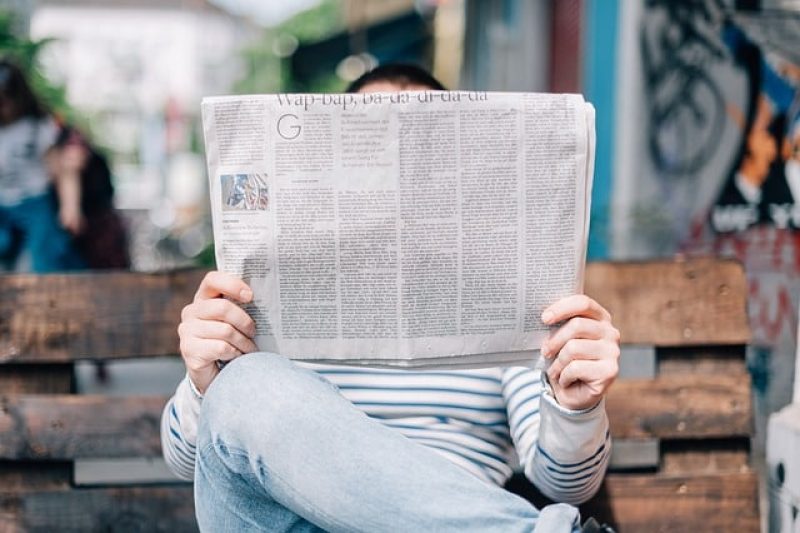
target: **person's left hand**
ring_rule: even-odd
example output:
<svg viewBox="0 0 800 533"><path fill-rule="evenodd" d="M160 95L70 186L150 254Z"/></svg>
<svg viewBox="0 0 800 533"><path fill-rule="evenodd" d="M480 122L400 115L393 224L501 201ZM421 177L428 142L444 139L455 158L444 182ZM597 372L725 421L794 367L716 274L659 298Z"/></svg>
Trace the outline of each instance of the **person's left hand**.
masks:
<svg viewBox="0 0 800 533"><path fill-rule="evenodd" d="M541 350L543 357L553 360L546 371L556 399L560 405L573 410L583 410L598 404L618 374L619 345L620 333L612 324L609 312L594 300L584 295L573 295L562 299L547 308L542 315L543 322L548 325L563 324L542 343Z"/></svg>

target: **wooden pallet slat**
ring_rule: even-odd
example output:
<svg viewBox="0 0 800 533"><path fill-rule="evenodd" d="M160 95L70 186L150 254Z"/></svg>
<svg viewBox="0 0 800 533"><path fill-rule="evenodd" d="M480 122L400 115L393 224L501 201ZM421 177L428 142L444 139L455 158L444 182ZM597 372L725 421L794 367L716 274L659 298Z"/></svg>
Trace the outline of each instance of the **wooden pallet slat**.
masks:
<svg viewBox="0 0 800 533"><path fill-rule="evenodd" d="M675 475L609 474L599 495L588 504L581 507L583 516L594 516L603 521L614 524L620 533L635 532L684 532L729 531L756 532L760 530L757 480L755 472L702 475Z"/></svg>
<svg viewBox="0 0 800 533"><path fill-rule="evenodd" d="M70 362L82 358L105 359L173 355L177 353L178 339L176 330L182 307L190 302L204 272L198 269L159 274L146 274L122 272L54 275L13 275L0 277L0 363Z"/></svg>
<svg viewBox="0 0 800 533"><path fill-rule="evenodd" d="M172 533L197 531L194 512L192 487L188 484L169 487L76 489L65 491L42 491L12 494L0 492L0 518L3 522L3 531L11 533L111 531L140 531Z"/></svg>
<svg viewBox="0 0 800 533"><path fill-rule="evenodd" d="M154 457L162 455L159 433L161 413L168 398L160 396L138 397L110 397L99 395L11 395L0 397L0 459L57 459L62 460L99 457Z"/></svg>
<svg viewBox="0 0 800 533"><path fill-rule="evenodd" d="M633 344L652 344L658 346L677 346L707 344L746 344L750 338L746 309L746 280L740 263L716 259L697 259L680 262L604 263L591 263L587 265L585 280L585 292L607 308L614 318L615 325L621 332L623 342Z"/></svg>
<svg viewBox="0 0 800 533"><path fill-rule="evenodd" d="M612 436L618 438L705 438L747 436L752 433L752 408L750 400L750 382L746 376L667 375L651 380L623 380L615 383L606 398L606 407L609 414Z"/></svg>
<svg viewBox="0 0 800 533"><path fill-rule="evenodd" d="M109 397L97 395L5 395L0 398L0 458L33 458L66 459L98 457L115 457L156 456L160 454L159 426L161 413L168 398L159 396L137 397ZM704 438L748 436L751 431L750 381L738 376L663 376L652 380L625 380L615 384L606 400L614 438Z"/></svg>

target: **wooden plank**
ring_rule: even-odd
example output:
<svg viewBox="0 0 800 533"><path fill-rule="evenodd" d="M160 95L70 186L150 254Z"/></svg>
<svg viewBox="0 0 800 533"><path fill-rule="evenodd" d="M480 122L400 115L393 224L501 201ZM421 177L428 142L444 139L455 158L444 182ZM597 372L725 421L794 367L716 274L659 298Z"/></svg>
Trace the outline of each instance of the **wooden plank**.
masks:
<svg viewBox="0 0 800 533"><path fill-rule="evenodd" d="M682 261L660 261L636 263L591 263L586 266L585 292L609 309L625 343L670 346L709 344L746 344L750 338L746 309L747 284L742 266L738 262L716 259L694 259Z"/></svg>
<svg viewBox="0 0 800 533"><path fill-rule="evenodd" d="M23 365L15 364L0 365L0 390L4 394L22 394L55 393L67 394L73 391L73 375L71 363L56 364Z"/></svg>
<svg viewBox="0 0 800 533"><path fill-rule="evenodd" d="M752 413L749 378L745 375L669 375L650 380L622 380L613 385L606 398L606 406L609 416L612 435L617 438L707 438L750 435L752 431Z"/></svg>
<svg viewBox="0 0 800 533"><path fill-rule="evenodd" d="M167 398L158 396L112 397L97 395L5 395L0 398L0 459L35 458L58 459L132 457L156 457L160 455L159 420ZM681 439L747 436L751 433L751 410L749 381L746 376L664 376L651 380L624 380L615 384L606 399L613 436L617 438L643 439L650 438L677 438Z"/></svg>
<svg viewBox="0 0 800 533"><path fill-rule="evenodd" d="M581 506L582 517L595 516L601 521L612 524L619 533L640 532L646 533L657 532L760 532L760 526L757 475L753 472L716 475L688 476L673 476L630 474L608 474L599 495L585 505Z"/></svg>
<svg viewBox="0 0 800 533"><path fill-rule="evenodd" d="M74 389L72 363L60 364L22 365L0 365L0 390L3 394L20 393L49 393L60 394L69 393ZM71 462L61 461L34 462L24 461L0 461L0 490L23 492L37 490L65 489L70 486L73 471ZM4 404L0 399L0 421L8 414L3 410ZM0 524L4 524L2 507L0 507ZM4 527L0 527L4 531Z"/></svg>
<svg viewBox="0 0 800 533"><path fill-rule="evenodd" d="M19 361L69 361L78 358L116 358L174 354L177 349L176 327L181 307L189 302L204 272L192 270L157 274L127 273L120 272L38 276L34 275L11 275L0 278L0 362ZM703 259L679 262L628 263L624 264L594 263L587 266L586 291L610 309L626 343L661 345L714 344L743 344L749 340L745 303L745 281L741 266L730 261Z"/></svg>
<svg viewBox="0 0 800 533"><path fill-rule="evenodd" d="M19 494L0 493L0 518L3 532L14 533L31 533L107 531L187 532L198 531L194 515L193 496L191 484L169 487L80 489L64 491L48 491Z"/></svg>
<svg viewBox="0 0 800 533"><path fill-rule="evenodd" d="M19 362L64 362L85 358L120 358L177 354L178 340L176 330L182 307L190 302L204 272L196 269L156 274L122 272L39 275L23 274L0 277L0 363Z"/></svg>
<svg viewBox="0 0 800 533"><path fill-rule="evenodd" d="M732 473L750 471L749 459L750 451L750 438L745 438L734 439L693 441L689 440L681 441L666 441L661 443L661 472L667 474L713 474L725 472Z"/></svg>
<svg viewBox="0 0 800 533"><path fill-rule="evenodd" d="M66 459L100 457L106 458L123 457L156 457L161 455L159 431L161 412L168 398L158 396L136 397L112 397L97 395L11 395L0 397L0 459Z"/></svg>

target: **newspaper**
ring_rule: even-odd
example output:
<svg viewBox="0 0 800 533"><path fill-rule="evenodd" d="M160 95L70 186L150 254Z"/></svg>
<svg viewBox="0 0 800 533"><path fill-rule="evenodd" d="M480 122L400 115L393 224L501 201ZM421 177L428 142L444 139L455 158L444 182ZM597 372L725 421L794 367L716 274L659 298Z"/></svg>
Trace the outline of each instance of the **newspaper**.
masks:
<svg viewBox="0 0 800 533"><path fill-rule="evenodd" d="M256 342L259 348L299 360L381 367L480 367L534 364L549 328L540 321L542 311L559 298L582 291L594 157L594 108L579 95L453 91L349 94L285 94L205 98L202 107L218 268L243 278L254 289L254 302L244 307L257 323Z"/></svg>

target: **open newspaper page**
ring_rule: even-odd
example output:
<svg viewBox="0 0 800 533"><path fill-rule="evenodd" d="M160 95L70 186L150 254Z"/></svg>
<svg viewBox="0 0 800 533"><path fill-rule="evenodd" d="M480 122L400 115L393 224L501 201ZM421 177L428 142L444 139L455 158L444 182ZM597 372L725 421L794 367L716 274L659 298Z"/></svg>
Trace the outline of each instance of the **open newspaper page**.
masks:
<svg viewBox="0 0 800 533"><path fill-rule="evenodd" d="M206 98L202 107L218 268L242 277L254 289L254 303L245 308L256 321L258 348L301 360L369 366L420 367L471 367L534 364L548 329L539 319L543 309L558 299L581 291L587 240L589 204L594 155L594 109L578 95L444 91L398 93L266 95Z"/></svg>

